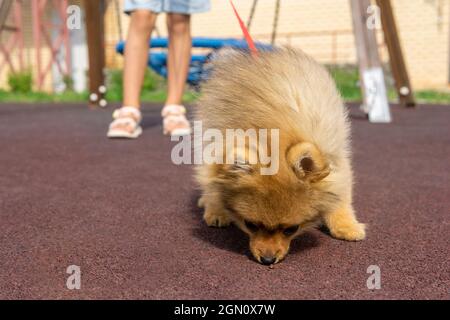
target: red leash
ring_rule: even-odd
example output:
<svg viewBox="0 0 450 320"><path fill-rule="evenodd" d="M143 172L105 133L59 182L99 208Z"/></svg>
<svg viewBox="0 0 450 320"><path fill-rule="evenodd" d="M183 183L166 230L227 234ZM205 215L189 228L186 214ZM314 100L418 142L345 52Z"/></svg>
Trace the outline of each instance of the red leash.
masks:
<svg viewBox="0 0 450 320"><path fill-rule="evenodd" d="M248 30L245 25L238 13L234 5L232 0L229 0L235 14L240 26L243 33L245 39L252 55L255 56L259 55L258 54L258 51L251 36L248 31Z"/></svg>

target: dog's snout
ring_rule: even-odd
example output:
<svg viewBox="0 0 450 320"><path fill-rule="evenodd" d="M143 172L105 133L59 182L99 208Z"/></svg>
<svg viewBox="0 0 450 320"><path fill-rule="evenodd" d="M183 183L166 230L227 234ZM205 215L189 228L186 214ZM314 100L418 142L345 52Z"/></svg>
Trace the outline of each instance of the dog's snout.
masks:
<svg viewBox="0 0 450 320"><path fill-rule="evenodd" d="M276 257L272 256L262 256L260 259L262 264L266 265L270 265L274 263L275 263L276 259Z"/></svg>

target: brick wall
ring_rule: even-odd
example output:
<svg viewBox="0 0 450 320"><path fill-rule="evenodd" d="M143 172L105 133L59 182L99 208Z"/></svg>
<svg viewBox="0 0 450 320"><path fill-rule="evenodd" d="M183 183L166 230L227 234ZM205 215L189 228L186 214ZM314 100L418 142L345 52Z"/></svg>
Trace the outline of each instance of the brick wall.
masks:
<svg viewBox="0 0 450 320"><path fill-rule="evenodd" d="M449 32L450 0L391 0L409 73L414 89L437 88L448 88L449 70ZM356 59L349 4L349 0L281 0L278 30L277 44L288 44L301 48L323 63L340 64L356 64ZM194 36L225 37L241 37L241 32L227 0L211 0L212 8L210 12L192 16L192 30ZM105 20L106 63L108 67L119 68L123 67L123 58L115 53L115 45L119 40L119 25L115 5L116 1L109 0ZM252 24L251 31L257 41L270 41L274 12L275 0L259 0ZM32 37L32 21L29 7L31 1L24 1L25 5L24 13L25 45L26 49L24 57L27 66L34 68L35 60ZM247 19L253 0L235 0L236 5L244 20ZM386 63L388 56L383 41L382 33L378 30L381 57ZM165 18L163 14L157 21L157 27L161 35L166 35ZM6 81L8 70L4 69L0 74L0 88L7 88ZM129 17L121 13L123 36L126 36ZM51 90L51 77L47 77L45 88ZM117 0L120 13L124 0ZM71 0L72 4L81 4L81 0ZM49 51L44 56L43 61L49 58ZM5 38L0 39L4 44Z"/></svg>
<svg viewBox="0 0 450 320"><path fill-rule="evenodd" d="M418 89L431 88L447 88L449 76L449 32L450 0L391 0L399 31L406 62L414 88ZM323 63L356 63L356 59L349 0L282 0L279 15L277 44L289 44L301 48ZM241 32L227 0L211 0L212 8L211 12L195 15L192 19L192 31L194 36L227 37L241 37ZM272 30L275 0L259 0L251 28L251 32L257 40L269 41ZM246 20L250 11L252 0L234 0L242 18ZM382 39L382 33L378 30L381 58L387 62L388 55ZM113 57L114 52L108 52L110 66L121 67L122 63L121 58ZM158 29L162 35L166 35L165 16L160 16L157 22ZM112 30L116 21L110 6L109 14L112 18L107 19L108 30ZM126 34L129 18L123 14L122 20L124 32ZM107 48L114 48L111 44Z"/></svg>

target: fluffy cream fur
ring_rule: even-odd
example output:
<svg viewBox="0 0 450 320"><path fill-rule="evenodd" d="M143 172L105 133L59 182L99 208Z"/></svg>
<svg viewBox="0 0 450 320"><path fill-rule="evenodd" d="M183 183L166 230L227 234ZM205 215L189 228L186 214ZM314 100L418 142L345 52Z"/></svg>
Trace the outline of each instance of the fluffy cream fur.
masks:
<svg viewBox="0 0 450 320"><path fill-rule="evenodd" d="M327 71L310 57L301 51L282 47L271 52L261 52L257 58L235 51L226 50L215 63L212 77L205 86L198 105L196 118L203 121L203 129L215 128L223 131L228 128L246 130L250 128L279 129L279 172L270 176L261 175L256 169L259 165L250 166L219 164L199 166L196 176L203 192L198 205L205 207L204 220L211 226L225 226L232 222L250 236L250 250L257 260L263 263L276 263L283 259L288 251L291 240L309 227L324 223L334 237L347 240L362 240L365 236L364 225L357 222L352 207L352 173L350 160L349 127L346 110L334 83Z"/></svg>

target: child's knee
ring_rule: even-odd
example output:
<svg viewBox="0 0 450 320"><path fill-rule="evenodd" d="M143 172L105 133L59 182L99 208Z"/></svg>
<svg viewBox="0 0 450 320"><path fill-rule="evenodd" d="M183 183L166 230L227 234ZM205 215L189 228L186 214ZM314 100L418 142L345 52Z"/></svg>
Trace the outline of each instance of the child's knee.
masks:
<svg viewBox="0 0 450 320"><path fill-rule="evenodd" d="M136 29L140 31L147 31L153 28L155 17L155 13L152 12L148 10L136 10L131 14L132 26Z"/></svg>
<svg viewBox="0 0 450 320"><path fill-rule="evenodd" d="M190 30L190 17L187 15L170 15L167 20L167 24L168 30L170 34L185 34L189 32Z"/></svg>

